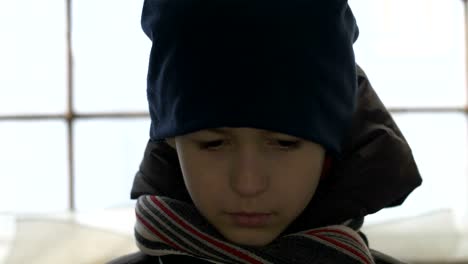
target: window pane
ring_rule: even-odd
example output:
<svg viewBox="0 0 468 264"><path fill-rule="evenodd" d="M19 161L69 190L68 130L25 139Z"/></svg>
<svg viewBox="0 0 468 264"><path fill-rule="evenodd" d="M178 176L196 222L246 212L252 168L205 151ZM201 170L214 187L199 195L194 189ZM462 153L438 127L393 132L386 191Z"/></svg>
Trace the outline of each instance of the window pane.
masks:
<svg viewBox="0 0 468 264"><path fill-rule="evenodd" d="M466 104L465 67L464 10L463 1L431 0L350 0L350 4L356 17L360 30L360 36L355 46L357 62L363 67L384 102L388 106L461 106Z"/></svg>
<svg viewBox="0 0 468 264"><path fill-rule="evenodd" d="M75 143L76 163L76 205L78 210L84 211L124 205L130 205L130 192L134 176L138 169L149 137L149 120L145 119L136 119L132 120L89 120L77 121L75 129L76 133Z"/></svg>
<svg viewBox="0 0 468 264"><path fill-rule="evenodd" d="M74 81L76 86L75 103L76 109L81 112L100 111L147 111L146 94L146 78L149 54L151 43L141 29L140 22L141 11L144 1L104 0L97 1L91 0L81 0L73 2L73 45L75 57L75 77Z"/></svg>
<svg viewBox="0 0 468 264"><path fill-rule="evenodd" d="M68 175L66 137L66 127L64 123L59 121L44 121L42 122L0 122L0 212L21 213L41 213L61 211L66 210L68 206Z"/></svg>
<svg viewBox="0 0 468 264"><path fill-rule="evenodd" d="M0 114L27 113L50 113L61 112L65 111L67 74L66 57L66 48L65 1L46 0L42 1L28 0L17 1L13 0L2 0L0 4L0 104Z"/></svg>
<svg viewBox="0 0 468 264"><path fill-rule="evenodd" d="M456 218L459 222L468 211L468 173L466 168L467 162L467 129L466 117L462 114L416 114L394 114L395 120L399 125L410 145L423 178L423 184L411 194L402 206L390 209L386 209L368 218L369 222L374 222L391 218L412 216L441 209L452 209Z"/></svg>

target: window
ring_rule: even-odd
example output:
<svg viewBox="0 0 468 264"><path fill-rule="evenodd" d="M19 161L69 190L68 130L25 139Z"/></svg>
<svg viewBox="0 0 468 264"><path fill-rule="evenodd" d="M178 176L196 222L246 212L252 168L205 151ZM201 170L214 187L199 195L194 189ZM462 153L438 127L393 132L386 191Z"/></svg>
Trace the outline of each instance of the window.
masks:
<svg viewBox="0 0 468 264"><path fill-rule="evenodd" d="M142 1L104 0L95 1L83 0L70 2L46 0L39 2L31 0L16 1L10 0L0 2L0 33L3 37L0 46L0 186L0 212L27 213L46 213L72 209L82 211L130 205L129 191L149 134L149 122L146 99L146 70L151 43L142 32L139 24ZM392 111L394 117L411 145L424 179L424 184L411 195L403 206L393 209L387 209L369 218L371 222L414 215L444 208L452 210L460 221L468 214L467 131L467 79L464 3L458 0L349 0L362 33L355 46L357 60L366 72L382 100Z"/></svg>
<svg viewBox="0 0 468 264"><path fill-rule="evenodd" d="M25 213L49 213L70 209L83 211L130 204L129 190L149 135L149 122L145 92L148 55L151 43L140 29L140 14L143 1L102 0L98 1L85 0L73 1L10 1L0 2L0 31L2 38L0 49L0 162L0 212ZM68 37L68 31L74 32Z"/></svg>
<svg viewBox="0 0 468 264"><path fill-rule="evenodd" d="M402 206L394 209L386 209L368 218L368 222L377 222L394 218L417 215L443 209L451 209L457 221L462 222L468 211L468 174L466 166L467 157L467 114L466 55L464 3L460 1L428 0L393 0L389 1L351 0L350 3L361 31L361 35L355 45L357 62L363 67L377 92L386 106L392 110L393 117L400 127L412 149L424 181L422 186L413 192Z"/></svg>

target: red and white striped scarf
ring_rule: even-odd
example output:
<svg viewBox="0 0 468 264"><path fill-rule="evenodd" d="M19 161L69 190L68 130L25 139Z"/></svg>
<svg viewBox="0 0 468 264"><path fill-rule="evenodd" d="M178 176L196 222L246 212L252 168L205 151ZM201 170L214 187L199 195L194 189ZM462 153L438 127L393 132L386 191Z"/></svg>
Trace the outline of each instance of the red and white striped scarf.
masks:
<svg viewBox="0 0 468 264"><path fill-rule="evenodd" d="M135 233L137 245L144 254L155 256L159 256L175 254L182 255L188 255L215 263L247 263L251 264L272 263L361 263L370 264L374 262L369 249L357 232L348 227L341 225L312 229L297 233L280 237L265 247L257 247L241 246L227 241L200 215L194 206L180 201L164 197L147 195L139 198L136 207L137 222L135 226Z"/></svg>

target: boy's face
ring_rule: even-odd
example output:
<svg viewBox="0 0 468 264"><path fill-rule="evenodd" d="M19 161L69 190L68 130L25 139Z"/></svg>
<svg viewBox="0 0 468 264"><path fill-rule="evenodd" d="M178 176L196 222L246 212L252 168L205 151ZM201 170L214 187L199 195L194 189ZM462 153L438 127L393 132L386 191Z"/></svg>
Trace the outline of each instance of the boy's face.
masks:
<svg viewBox="0 0 468 264"><path fill-rule="evenodd" d="M324 156L324 149L319 145L309 141L283 134L251 128L222 128L213 130L203 130L167 140L177 151L186 187L194 203L203 216L228 240L242 245L259 246L265 245L273 241L305 208L314 194L320 178Z"/></svg>

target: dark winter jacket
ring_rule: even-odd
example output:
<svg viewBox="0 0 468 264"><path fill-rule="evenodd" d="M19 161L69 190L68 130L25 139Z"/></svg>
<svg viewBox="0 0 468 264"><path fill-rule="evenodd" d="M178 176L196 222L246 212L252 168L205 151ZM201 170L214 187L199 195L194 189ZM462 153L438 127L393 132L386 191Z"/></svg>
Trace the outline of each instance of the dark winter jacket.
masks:
<svg viewBox="0 0 468 264"><path fill-rule="evenodd" d="M398 206L402 204L407 197L422 181L409 146L390 114L377 96L364 72L358 67L358 104L353 117L353 124L344 146L342 159L334 161L330 173L320 184L313 198L303 213L285 232L293 232L322 226L338 224L350 219L363 219L366 215L375 213L384 208ZM166 196L183 201L192 202L185 187L176 152L164 142L155 142L149 141L139 170L135 178L131 196L134 199L146 194ZM184 256L176 256L152 257L138 252L131 255L125 256L111 262L113 264L134 264L161 263L207 263L200 260ZM378 252L372 250L376 263L401 263L397 260Z"/></svg>

